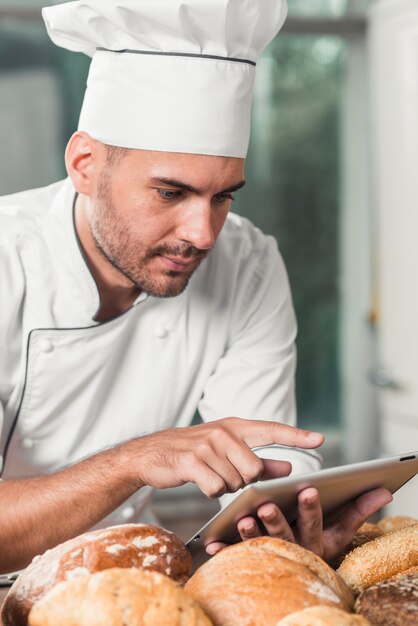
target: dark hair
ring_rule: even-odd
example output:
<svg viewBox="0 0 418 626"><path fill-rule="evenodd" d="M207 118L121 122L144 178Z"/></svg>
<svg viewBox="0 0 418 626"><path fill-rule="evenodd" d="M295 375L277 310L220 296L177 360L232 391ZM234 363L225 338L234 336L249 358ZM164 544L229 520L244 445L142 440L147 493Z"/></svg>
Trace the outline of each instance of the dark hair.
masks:
<svg viewBox="0 0 418 626"><path fill-rule="evenodd" d="M122 158L126 156L129 151L129 148L122 147L105 144L106 150L106 164L111 167L118 164Z"/></svg>

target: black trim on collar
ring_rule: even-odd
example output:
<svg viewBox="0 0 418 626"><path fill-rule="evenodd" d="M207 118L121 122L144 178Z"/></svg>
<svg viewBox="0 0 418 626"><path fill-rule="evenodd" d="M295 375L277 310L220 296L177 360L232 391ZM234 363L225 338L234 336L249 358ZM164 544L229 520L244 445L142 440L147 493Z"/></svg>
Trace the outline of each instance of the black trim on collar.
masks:
<svg viewBox="0 0 418 626"><path fill-rule="evenodd" d="M256 67L256 62L250 60L232 57L227 57L214 55L204 54L185 53L175 52L151 51L142 50L126 49L114 50L103 47L97 47L95 51L101 51L117 53L124 53L145 55L158 56L185 57L227 61L248 64Z"/></svg>

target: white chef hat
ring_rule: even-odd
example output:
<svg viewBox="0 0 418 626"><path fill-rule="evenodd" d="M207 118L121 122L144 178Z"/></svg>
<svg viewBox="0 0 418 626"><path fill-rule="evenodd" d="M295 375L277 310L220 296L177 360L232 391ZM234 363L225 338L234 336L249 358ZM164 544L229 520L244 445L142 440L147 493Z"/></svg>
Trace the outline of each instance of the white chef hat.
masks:
<svg viewBox="0 0 418 626"><path fill-rule="evenodd" d="M77 0L46 8L42 11L48 32L53 42L62 47L87 54L92 58L79 124L79 128L103 143L123 147L162 151L245 157L249 143L251 98L255 75L255 67L258 56L281 28L287 12L286 0Z"/></svg>

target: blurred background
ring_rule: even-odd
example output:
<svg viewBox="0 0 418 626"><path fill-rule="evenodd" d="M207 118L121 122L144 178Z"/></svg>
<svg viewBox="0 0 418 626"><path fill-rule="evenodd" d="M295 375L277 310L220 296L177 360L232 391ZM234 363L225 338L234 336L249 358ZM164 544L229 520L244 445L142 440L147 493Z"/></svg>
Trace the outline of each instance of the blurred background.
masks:
<svg viewBox="0 0 418 626"><path fill-rule="evenodd" d="M287 266L299 325L297 391L300 425L326 432L327 440L323 450L326 466L418 449L418 244L418 6L415 0L289 0L289 15L284 28L259 61L253 110L252 137L246 171L248 185L238 196L232 210L250 218L260 228L276 237ZM90 59L56 48L48 39L40 14L40 7L54 2L35 0L0 0L0 195L47 184L65 176L63 157L65 144L76 128ZM154 510L173 529L181 516L180 536L189 534L183 520L188 516L192 531L217 505L200 498L194 489L187 488L159 494ZM417 481L397 496L393 511L418 516Z"/></svg>

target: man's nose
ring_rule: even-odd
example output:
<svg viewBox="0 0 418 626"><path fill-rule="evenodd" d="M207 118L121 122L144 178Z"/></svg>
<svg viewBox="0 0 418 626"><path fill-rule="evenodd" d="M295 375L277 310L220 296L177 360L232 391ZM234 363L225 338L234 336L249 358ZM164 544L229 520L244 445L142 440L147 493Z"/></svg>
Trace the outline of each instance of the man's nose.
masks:
<svg viewBox="0 0 418 626"><path fill-rule="evenodd" d="M209 204L203 202L195 205L190 209L183 213L176 230L176 236L178 239L188 243L198 249L203 250L211 249L214 245L215 241L215 236L212 221L212 208Z"/></svg>

